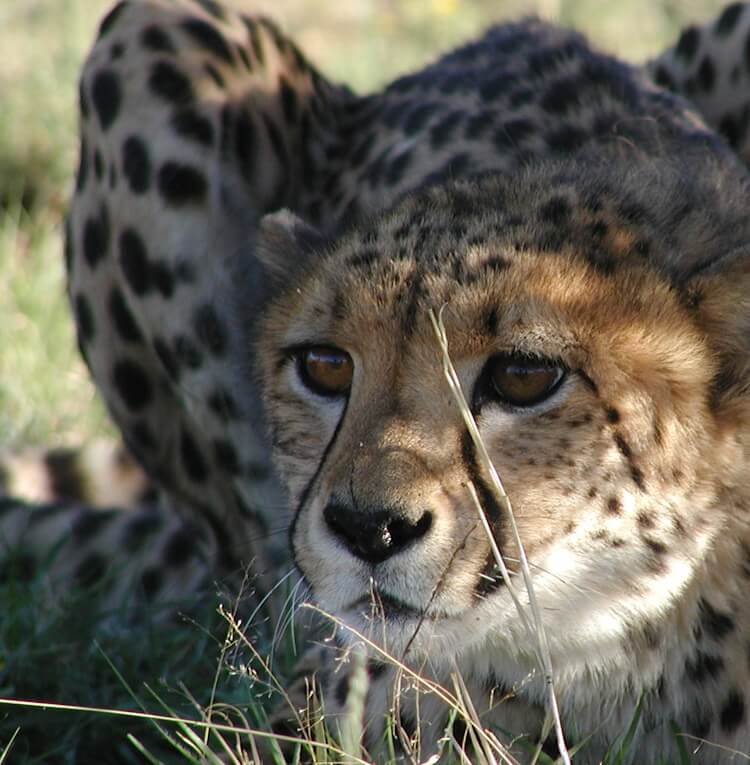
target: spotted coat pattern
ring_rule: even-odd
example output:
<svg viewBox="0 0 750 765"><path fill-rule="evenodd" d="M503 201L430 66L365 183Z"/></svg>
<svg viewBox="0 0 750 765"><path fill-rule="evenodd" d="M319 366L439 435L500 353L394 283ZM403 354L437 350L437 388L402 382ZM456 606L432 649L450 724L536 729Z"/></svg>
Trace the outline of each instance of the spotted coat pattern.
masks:
<svg viewBox="0 0 750 765"><path fill-rule="evenodd" d="M575 360L587 396L572 413L544 412L545 427L531 428L516 447L498 446L497 460L510 475L519 462L567 508L555 526L548 506L538 510L550 525L528 522L529 549L545 555L553 537L584 540L604 556L634 541L633 589L643 585L642 603L673 569L673 553L684 536L695 537L689 558L702 560L719 549L738 580L748 563L741 551L716 544L713 525L679 512L690 491L696 508L716 508L732 487L718 486L668 453L680 434L687 448L704 432L715 436L712 416L728 428L723 406L742 390L745 369L711 288L715 260L747 242L746 223L737 208L747 181L736 157L747 158L747 34L750 12L737 3L711 24L686 30L675 47L639 70L593 51L581 36L534 20L505 25L374 94L361 97L324 79L273 23L203 0L124 2L106 15L80 80L81 158L66 233L68 286L82 353L131 453L147 471L161 498L146 517L172 525L154 536L141 586L157 592L170 572L194 558L196 575L251 563L265 585L277 579L287 557L285 532L294 514L294 557L325 607L338 608L316 573L329 570L330 541L303 541L311 469L322 465L320 437L334 419L309 415L309 404L282 386L285 355L273 345L297 312L313 327L357 326L362 337L381 321L417 358L430 343L424 313L447 302L465 307L467 320L455 330L475 358L487 353L486 337L500 337L508 306L534 282L582 280L595 295L606 296L617 278L633 302L610 304L598 321L622 314L634 324L665 301L677 327L697 313L710 329L726 328L726 344L712 350L719 366L693 370L684 397L701 414L693 430L655 408L648 437L640 429L640 412ZM565 650L560 679L577 724L600 730L591 757L625 727L639 688L646 696L642 752L670 751L663 723L667 713L689 733L739 745L745 742L744 624L735 587L718 588L722 573L701 581L670 634L658 608L650 618L618 624L628 634L615 653L629 695L611 710L611 726L601 727L602 687L585 685ZM508 696L497 724L537 737L540 693L517 657L491 655L467 646L467 679L478 704ZM470 592L490 605L505 598L483 541L469 534L461 551L454 603ZM54 506L38 535L7 500L1 517L5 539L82 538L94 511ZM106 534L85 534L84 557L68 556L74 570L90 568L147 521L115 514L96 516ZM371 662L370 713L375 721L388 699L391 670ZM460 481L485 481L460 438ZM576 463L584 444L609 454L607 465ZM331 708L346 702L347 681L331 672ZM597 520L578 519L572 503L584 492ZM482 496L500 540L505 527L486 490ZM695 337L687 330L681 348L706 358ZM407 694L401 712L404 729L416 729ZM305 220L265 218L285 207ZM352 576L343 561L328 581ZM424 582L429 581L430 566L414 558ZM550 264L544 275L529 263L539 257ZM644 456L648 449L667 456L655 462ZM529 281L516 278L520 260ZM712 749L700 761L720 761ZM385 607L399 609L395 593Z"/></svg>

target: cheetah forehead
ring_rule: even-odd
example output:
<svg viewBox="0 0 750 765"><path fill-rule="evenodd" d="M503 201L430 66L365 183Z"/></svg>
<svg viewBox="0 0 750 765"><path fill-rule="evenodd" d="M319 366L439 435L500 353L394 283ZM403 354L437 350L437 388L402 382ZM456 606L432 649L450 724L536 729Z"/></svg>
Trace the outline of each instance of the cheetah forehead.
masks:
<svg viewBox="0 0 750 765"><path fill-rule="evenodd" d="M687 303L693 278L750 242L750 227L741 205L745 183L722 170L696 178L673 157L637 165L599 163L594 156L590 162L570 161L550 162L518 172L466 179L417 191L378 217L370 218L319 250L318 258L309 258L307 275L294 284L287 314L302 318L307 330L312 324L333 331L359 315L365 331L377 330L377 316L394 318L401 337L412 333L419 317L425 325L427 312L451 304L483 332L492 334L498 311L525 300L559 296L569 303L577 294L612 307L612 298L632 318L648 316L643 302ZM306 230L297 250L306 248L310 238Z"/></svg>

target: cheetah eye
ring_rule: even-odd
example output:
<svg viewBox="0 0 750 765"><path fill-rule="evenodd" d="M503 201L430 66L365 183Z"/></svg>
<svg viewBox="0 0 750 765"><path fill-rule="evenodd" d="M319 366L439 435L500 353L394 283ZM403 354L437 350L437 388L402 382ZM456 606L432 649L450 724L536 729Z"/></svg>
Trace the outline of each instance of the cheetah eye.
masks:
<svg viewBox="0 0 750 765"><path fill-rule="evenodd" d="M328 397L337 397L345 395L350 389L353 376L353 362L348 353L332 346L318 345L303 348L297 352L297 366L299 375L303 383L313 392Z"/></svg>
<svg viewBox="0 0 750 765"><path fill-rule="evenodd" d="M517 407L524 407L536 404L549 397L559 386L565 375L564 369L554 363L518 355L502 355L491 358L487 366L488 381L495 396L504 402Z"/></svg>

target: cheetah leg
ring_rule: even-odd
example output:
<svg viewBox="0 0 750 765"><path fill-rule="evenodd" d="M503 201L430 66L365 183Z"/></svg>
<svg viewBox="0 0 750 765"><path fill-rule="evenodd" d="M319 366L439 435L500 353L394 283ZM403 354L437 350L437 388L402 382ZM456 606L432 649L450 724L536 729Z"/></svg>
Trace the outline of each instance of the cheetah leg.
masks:
<svg viewBox="0 0 750 765"><path fill-rule="evenodd" d="M284 206L305 214L315 207L319 170L336 135L332 125L337 107L352 96L326 82L311 68L292 43L265 19L241 16L214 3L150 1L118 4L102 22L100 33L84 67L80 83L81 159L66 232L69 288L82 353L129 447L182 513L206 526L198 538L213 541L217 549L239 563L255 559L257 570L270 570L272 559L285 555L287 521L282 493L272 472L253 375L253 320L268 295L263 267L253 258L253 242L259 215Z"/></svg>

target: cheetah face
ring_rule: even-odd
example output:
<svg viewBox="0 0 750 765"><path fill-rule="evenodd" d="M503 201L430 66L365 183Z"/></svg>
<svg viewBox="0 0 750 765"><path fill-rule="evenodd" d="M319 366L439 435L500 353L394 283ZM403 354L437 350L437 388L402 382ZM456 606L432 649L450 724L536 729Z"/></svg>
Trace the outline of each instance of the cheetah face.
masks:
<svg viewBox="0 0 750 765"><path fill-rule="evenodd" d="M306 258L301 252L311 237L287 213L264 221L260 255L294 284L269 308L259 352L276 458L287 483L296 513L291 534L294 557L322 607L399 655L428 655L434 663L475 656L490 648L529 666L529 642L498 569L468 486L472 483L522 601L527 602L508 516L499 507L445 379L429 312L442 310L452 359L483 440L511 501L558 667L610 657L682 602L726 520L718 487L734 480L738 444L710 397L719 362L690 289L665 264L675 253L664 250L657 226L664 212L648 205L625 216L621 198L629 177L599 183L596 199L590 196L590 172L567 167L550 181L549 171L463 183L423 192ZM698 271L712 254L692 228L678 268ZM669 199L669 189L654 187L653 200Z"/></svg>

